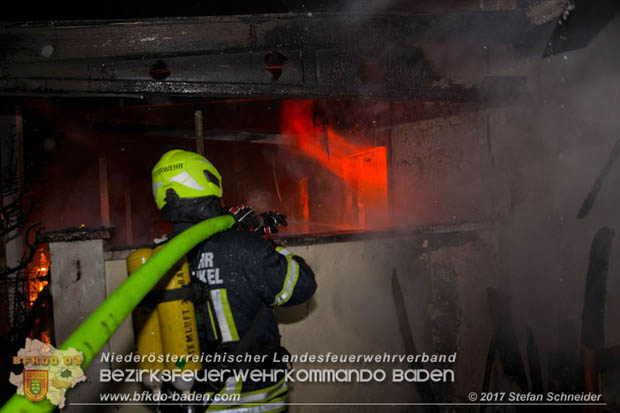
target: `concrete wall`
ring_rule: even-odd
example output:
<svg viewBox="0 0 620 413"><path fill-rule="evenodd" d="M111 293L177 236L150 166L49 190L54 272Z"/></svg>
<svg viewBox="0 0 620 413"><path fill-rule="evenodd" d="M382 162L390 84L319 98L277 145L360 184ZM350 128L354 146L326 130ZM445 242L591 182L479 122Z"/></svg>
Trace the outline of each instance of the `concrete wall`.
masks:
<svg viewBox="0 0 620 413"><path fill-rule="evenodd" d="M125 263L116 261L104 261L103 240L89 240L87 241L59 242L50 242L51 280L53 301L55 342L59 346L105 299L126 277ZM125 354L135 350L131 317L128 317L84 372L87 380L66 393L67 402L62 411L75 412L82 412L86 407L70 403L98 403L100 394L104 392L132 392L140 388L140 384L113 384L101 383L99 376L100 369L121 368L125 367L114 363L102 362L100 354L114 352L118 354ZM119 410L113 406L88 406L89 411L104 412ZM134 406L123 406L121 411L135 411Z"/></svg>
<svg viewBox="0 0 620 413"><path fill-rule="evenodd" d="M468 392L480 388L490 334L485 298L487 286L496 286L496 241L491 228L444 233L440 231L350 242L291 247L291 251L304 257L316 272L318 289L312 303L293 308L281 308L278 312L284 345L294 354L324 354L330 352L338 354L407 354L399 327L391 284L392 272L396 270L404 294L411 331L418 353L437 354L458 353L456 365L446 366L427 364L426 368L455 368L455 383L442 384L432 387L437 400L452 401L463 400ZM393 384L390 378L384 383L296 383L291 400L295 403L398 403L422 402L414 383ZM391 370L409 368L406 363L368 364L346 363L332 366L342 368L362 368ZM376 407L341 406L323 407L308 410L375 411ZM328 366L315 363L293 367L324 368ZM393 407L399 411L409 411L411 407ZM298 406L293 411L307 410Z"/></svg>
<svg viewBox="0 0 620 413"><path fill-rule="evenodd" d="M50 242L51 281L54 315L54 334L57 345L64 342L77 327L102 303L106 296L106 290L104 274L103 240L90 240L73 242ZM70 412L78 412L83 410L82 406L71 405L71 403L92 402L98 398L98 394L104 391L106 386L99 381L99 369L110 367L100 362L100 357L96 356L85 371L87 380L72 391L67 392L66 410ZM110 351L109 344L105 344L101 351L106 352Z"/></svg>
<svg viewBox="0 0 620 413"><path fill-rule="evenodd" d="M497 196L493 191L498 167L494 167L489 149L488 129L485 117L478 112L462 114L453 114L420 122L395 125L392 132L392 144L393 210L392 223L399 227L425 224L475 222L490 220L494 217Z"/></svg>

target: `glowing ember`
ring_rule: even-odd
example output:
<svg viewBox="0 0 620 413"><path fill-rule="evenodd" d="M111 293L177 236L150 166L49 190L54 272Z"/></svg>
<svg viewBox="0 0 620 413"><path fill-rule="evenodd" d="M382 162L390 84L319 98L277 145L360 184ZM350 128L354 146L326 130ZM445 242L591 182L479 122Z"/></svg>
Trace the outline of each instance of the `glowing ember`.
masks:
<svg viewBox="0 0 620 413"><path fill-rule="evenodd" d="M51 340L50 333L49 331L42 331L41 335L40 340L41 341L47 344L51 344Z"/></svg>

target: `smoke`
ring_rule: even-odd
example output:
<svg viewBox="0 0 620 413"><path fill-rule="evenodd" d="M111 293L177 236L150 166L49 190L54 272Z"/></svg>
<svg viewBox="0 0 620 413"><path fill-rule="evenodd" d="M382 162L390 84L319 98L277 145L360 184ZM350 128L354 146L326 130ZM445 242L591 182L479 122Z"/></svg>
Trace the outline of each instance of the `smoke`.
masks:
<svg viewBox="0 0 620 413"><path fill-rule="evenodd" d="M525 354L526 330L530 326L540 353L545 386L549 389L559 373L548 367L567 354L579 354L579 344L562 339L581 330L585 281L591 240L600 227L614 227L618 221L620 164L610 165L590 212L583 220L575 217L620 137L620 56L617 52L620 22L616 17L586 47L545 58L541 57L554 26L549 16L558 14L557 2L530 2L531 7L518 13L496 14L495 24L464 28L454 23L452 31L443 32L448 26L428 28L411 47L418 47L436 77L448 84L478 87L486 76L526 79L526 90L514 100L512 95L498 102L479 101L475 111L467 111L456 103L446 103L446 112L420 121L400 120L389 125L389 218L394 229L417 228L426 236L426 250L411 246L410 252L428 265L419 264L409 282L428 276L428 282L407 296L421 315L428 316L434 336L424 343L430 348L457 348L467 355L459 368L461 379L455 394L466 395L466 376L480 377L491 337L486 288L497 288L505 293L518 350ZM607 346L619 343L620 279L610 276L607 287L608 298L605 319ZM406 268L412 263L401 252L390 256L395 266ZM318 155L315 160L342 179L343 175ZM613 248L609 268L616 268L620 259L620 250ZM395 44L386 44L378 60L389 56ZM302 140L295 145L310 155ZM377 12L390 2L376 2ZM428 337L421 326L414 335ZM444 335L448 327L458 333ZM349 142L348 134L335 131Z"/></svg>
<svg viewBox="0 0 620 413"><path fill-rule="evenodd" d="M481 105L480 110L472 114L457 113L446 117L396 127L394 133L395 212L398 220L414 225L458 222L480 222L496 228L489 253L497 258L497 273L478 281L489 287L498 287L509 295L515 332L522 347L526 341L526 327L533 327L544 367L564 354L579 354L579 344L563 342L560 327L569 325L575 334L581 329L588 255L593 236L601 227L617 225L618 215L620 165L611 164L589 215L577 220L577 213L608 160L620 134L618 113L620 60L614 51L620 34L620 22L616 17L587 47L543 59L536 55L524 55L512 45L488 45L485 51L445 53L425 47L425 56L430 56L434 67L452 79L476 84L477 73L496 76L524 76L528 83L527 93L512 105ZM486 296L472 294L468 281L477 270L471 268L464 272L456 270L459 296L464 306L462 320L474 306L473 300L485 300ZM619 342L620 332L617 326L620 307L615 300L609 300L604 314L607 345ZM462 328L458 338L463 348L486 347L483 343L470 337ZM620 282L616 277L608 281L607 294L617 298ZM558 378L557 371L543 367L546 387ZM446 259L453 267L462 254L453 249ZM615 248L610 266L618 265L620 256ZM609 382L607 391L618 386L616 382ZM581 377L570 377L577 383Z"/></svg>
<svg viewBox="0 0 620 413"><path fill-rule="evenodd" d="M273 194L265 189L258 189L258 188L247 194L247 204L251 206L254 210L259 211L266 211L274 209L274 206L272 201L273 197Z"/></svg>

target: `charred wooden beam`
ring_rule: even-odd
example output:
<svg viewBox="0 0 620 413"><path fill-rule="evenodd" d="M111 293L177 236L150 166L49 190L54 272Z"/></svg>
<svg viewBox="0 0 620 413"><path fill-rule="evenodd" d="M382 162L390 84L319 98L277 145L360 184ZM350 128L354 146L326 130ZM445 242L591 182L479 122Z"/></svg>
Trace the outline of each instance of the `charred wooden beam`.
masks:
<svg viewBox="0 0 620 413"><path fill-rule="evenodd" d="M512 11L462 12L436 16L423 14L417 15L301 14L257 16L210 17L132 21L90 22L65 22L42 25L23 24L0 27L0 94L72 94L104 96L164 94L188 96L259 97L347 97L365 96L414 99L424 101L477 101L489 97L487 90L452 83L434 73L422 50L422 43L451 41L489 45L511 43L521 30L532 25L523 14ZM522 79L498 78L493 80L493 91L501 81L502 99L506 90L522 89ZM280 56L276 77L271 56Z"/></svg>
<svg viewBox="0 0 620 413"><path fill-rule="evenodd" d="M512 315L510 311L510 296L501 290L493 288L487 288L487 292L489 305L489 314L492 322L496 348L501 361L504 373L513 380L516 385L524 392L530 391L524 364L520 354L518 338L514 329Z"/></svg>
<svg viewBox="0 0 620 413"><path fill-rule="evenodd" d="M407 237L420 237L421 243L426 242L430 250L436 250L443 247L450 246L458 246L479 239L479 232L492 227L492 224L482 223L468 223L449 225L439 225L419 226L408 228L404 228L397 231L391 230L380 231L354 230L334 230L330 232L319 232L310 234L292 235L282 235L278 234L273 237L280 244L287 246L294 246L320 244L339 242L349 242L362 240L392 238ZM307 224L314 224L311 221Z"/></svg>
<svg viewBox="0 0 620 413"><path fill-rule="evenodd" d="M414 356L418 354L411 330L410 324L408 318L403 292L398 279L396 268L392 269L392 294L395 305L399 327L403 340L406 353ZM421 381L416 383L416 387L421 398L427 406L427 412L439 413L439 409L437 405L437 401L430 383L426 381ZM424 370L424 365L420 362L416 362L408 363L413 370Z"/></svg>
<svg viewBox="0 0 620 413"><path fill-rule="evenodd" d="M583 388L583 369L581 352L573 320L566 319L560 321L558 329L557 346L549 355L547 391L558 393L574 393ZM572 409L567 408L566 411L574 412L579 410L578 406Z"/></svg>
<svg viewBox="0 0 620 413"><path fill-rule="evenodd" d="M582 219L588 216L594 206L596 200L604 182L604 181L611 170L615 161L620 155L620 139L614 145L607 161L601 170L590 191L585 198L577 215L577 219Z"/></svg>
<svg viewBox="0 0 620 413"><path fill-rule="evenodd" d="M597 354L604 348L605 340L605 309L607 290L607 282L612 242L616 232L608 227L602 227L596 233L591 245L588 269L586 277L586 282L582 320L581 342L582 347L584 378L584 392L598 392L602 384L602 379ZM588 406L584 411L588 413L602 411L601 406Z"/></svg>
<svg viewBox="0 0 620 413"><path fill-rule="evenodd" d="M64 229L52 231L42 234L41 238L43 242L63 242L80 241L102 239L110 239L110 228L105 228L101 227L97 228L81 227L72 227Z"/></svg>
<svg viewBox="0 0 620 413"><path fill-rule="evenodd" d="M542 394L544 390L543 382L542 369L540 361L540 357L538 347L536 343L533 330L531 327L527 327L526 331L527 337L527 346L526 348L528 364L530 376L530 381L532 385L532 391L536 394Z"/></svg>
<svg viewBox="0 0 620 413"><path fill-rule="evenodd" d="M117 97L117 96L158 94L182 96L202 96L242 98L248 97L313 98L336 97L357 97L362 96L382 98L405 98L426 101L448 101L463 102L480 100L480 94L477 89L457 85L436 88L410 87L403 85L399 88L368 87L347 83L347 79L341 79L343 83L333 86L329 83L325 85L282 84L229 82L213 83L205 81L161 81L122 79L118 80L46 78L42 77L22 78L17 73L11 78L0 79L0 95L39 96L61 95L69 97L74 93L82 97L87 96ZM65 76L63 68L53 69L54 76ZM508 83L520 82L520 79L504 78Z"/></svg>
<svg viewBox="0 0 620 413"><path fill-rule="evenodd" d="M559 54L583 48L589 45L605 26L615 18L620 11L620 2L613 0L599 0L595 1L577 0L573 2L566 2L564 6L563 14L555 28L548 42L542 57L547 57L555 54Z"/></svg>
<svg viewBox="0 0 620 413"><path fill-rule="evenodd" d="M607 281L612 242L615 235L615 231L608 227L602 227L597 231L592 242L586 279L586 283L582 321L582 330L581 339L582 345L597 351L604 347L605 339L604 328L605 330L605 308L607 289Z"/></svg>
<svg viewBox="0 0 620 413"><path fill-rule="evenodd" d="M610 347L599 350L597 354L597 368L601 371L613 370L620 368L620 345L616 345L611 347Z"/></svg>

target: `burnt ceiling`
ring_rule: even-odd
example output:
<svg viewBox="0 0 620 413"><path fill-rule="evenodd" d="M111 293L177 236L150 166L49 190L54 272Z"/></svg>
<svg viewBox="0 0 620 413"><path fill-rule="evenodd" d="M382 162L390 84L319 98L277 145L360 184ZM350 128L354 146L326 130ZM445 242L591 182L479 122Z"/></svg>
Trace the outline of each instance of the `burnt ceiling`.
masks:
<svg viewBox="0 0 620 413"><path fill-rule="evenodd" d="M522 35L543 30L518 11L472 11L443 14L383 15L318 13L255 16L202 17L130 21L78 22L52 22L45 24L14 24L0 29L1 63L0 94L64 94L102 96L139 96L161 94L175 96L336 98L365 96L369 97L462 102L493 98L497 90L501 93L500 99L506 99L519 91L524 79L512 78L485 78L477 85L458 84L438 75L425 55L424 44L432 44L436 47L458 48L460 44L472 44L487 47L509 44ZM547 24L542 26L548 33L552 28Z"/></svg>
<svg viewBox="0 0 620 413"><path fill-rule="evenodd" d="M497 77L481 75L476 84L456 82L435 67L427 52L449 55L468 47L486 49L510 47L523 56L540 56L543 50L583 47L606 22L599 15L613 16L610 0L595 1L604 8L584 7L578 2L567 9L564 2L554 0L456 1L415 2L405 1L312 1L272 0L265 2L175 2L174 7L166 3L114 2L70 8L47 3L27 10L24 2L3 16L4 22L0 24L0 96L42 96L128 99L129 104L152 105L161 97L168 99L184 98L184 103L203 105L205 99L275 99L302 98L353 101L362 98L431 105L444 102L463 105L471 102L494 105L511 102L525 91L525 79L517 77ZM558 15L565 23L560 31L557 27ZM571 27L577 27L578 35L571 36Z"/></svg>
<svg viewBox="0 0 620 413"><path fill-rule="evenodd" d="M423 1L399 0L267 0L261 1L239 0L231 0L223 2L210 2L191 0L178 0L173 3L139 0L130 2L115 0L99 3L38 2L35 6L28 2L18 2L3 12L2 20L11 21L86 20L153 18L199 16L210 16L286 13L321 12L402 13L441 13L458 10L504 10L527 7L536 0L495 0L491 1L469 0L445 0Z"/></svg>

